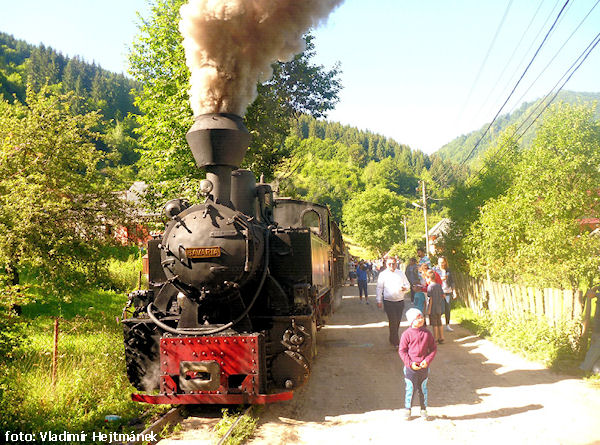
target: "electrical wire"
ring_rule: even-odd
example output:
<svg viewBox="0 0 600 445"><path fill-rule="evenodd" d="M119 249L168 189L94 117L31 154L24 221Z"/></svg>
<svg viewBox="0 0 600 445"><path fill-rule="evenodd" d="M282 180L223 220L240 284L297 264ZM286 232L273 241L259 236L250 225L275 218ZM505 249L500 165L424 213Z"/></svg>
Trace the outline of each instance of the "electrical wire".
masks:
<svg viewBox="0 0 600 445"><path fill-rule="evenodd" d="M502 105L482 135L466 157L460 162L459 166L463 166L472 155L485 137L496 120L516 90L518 86L531 66L556 25L564 10L571 0L566 0L566 1L547 33L519 79Z"/></svg>
<svg viewBox="0 0 600 445"><path fill-rule="evenodd" d="M502 110L506 105L510 98L525 75L552 31L558 22L565 9L569 3L569 0L564 4L558 14L535 53L511 92L490 123L479 140L475 144L467 156L459 163L458 168L460 169L473 154L479 145L483 140ZM447 178L453 168L451 164L442 171L439 177L433 178L435 182L439 183L444 182L443 186L447 186ZM560 0L557 0L552 10L544 22L544 24L540 29L525 54L527 54L540 34L558 5ZM527 29L530 27L544 1L544 0L541 1L536 12L531 20ZM523 58L519 64L520 66L523 61Z"/></svg>
<svg viewBox="0 0 600 445"><path fill-rule="evenodd" d="M600 2L600 0L597 0L593 7L589 11L580 22L563 44L536 78L530 85L516 102L518 105L523 100L525 96L539 79L556 58L573 36L579 29ZM514 105L510 112L514 111L517 105Z"/></svg>
<svg viewBox="0 0 600 445"><path fill-rule="evenodd" d="M508 59L508 63L504 64L504 68L493 85L497 85L503 77L512 60L513 60L517 52L524 40L540 10L545 0L541 0L536 10L527 27L523 33L522 32L521 38L518 43L515 47L511 55ZM495 89L490 89L490 91L476 114L479 115L488 103L491 96ZM542 27L532 42L535 42L541 31ZM525 53L526 54L530 51L532 44L530 47ZM517 66L520 66L524 58L523 58ZM554 10L558 4L558 0L553 9ZM550 16L549 15L544 24L545 25ZM512 78L517 73L513 73ZM505 87L502 91L503 91L507 88Z"/></svg>
<svg viewBox="0 0 600 445"><path fill-rule="evenodd" d="M538 101L534 108L530 110L527 116L522 121L510 137L513 138L526 123L528 120L546 100L558 85L568 74L582 57L587 58L586 52L590 52L593 48L594 42L596 38L595 37L588 46L575 61L544 97ZM568 42L579 29L600 2L600 0L597 0L596 2L580 22L550 61L530 86L524 94L530 89L561 51ZM516 140L520 140L528 130L554 100L559 91L561 91L566 82L566 80L550 101L546 105L543 109ZM506 149L499 148L493 157L496 160L491 162L494 166L501 160L505 153L501 153ZM482 173L485 165L476 173L475 177ZM522 97L516 102L518 103L524 98ZM568 77L570 78L573 73Z"/></svg>
<svg viewBox="0 0 600 445"><path fill-rule="evenodd" d="M497 28L493 38L488 49L473 83L467 97L459 114L458 120L460 121L465 110L475 89L481 75L487 62L487 60L494 47L496 40L503 26L512 4L513 0L510 0L506 8L502 18Z"/></svg>
<svg viewBox="0 0 600 445"><path fill-rule="evenodd" d="M565 10L569 4L571 0L566 0L540 44L523 72L510 93L498 111L481 136L477 141L467 156L460 161L458 167L460 168L464 166L467 160L471 158L475 151L479 146L506 105L514 93L526 74L554 29ZM446 176L449 170L445 170L442 179ZM553 9L552 12L556 9L556 6L560 0L558 0ZM549 15L545 23L548 21Z"/></svg>
<svg viewBox="0 0 600 445"><path fill-rule="evenodd" d="M504 95L504 94L509 88L524 62L527 56L530 52L534 46L539 37L542 33L548 23L550 19L553 15L561 0L557 0L552 9L545 20L544 23L540 28L534 39L532 40L530 45L528 49L524 52L522 58L516 66L514 71L502 89L500 89L500 96Z"/></svg>
<svg viewBox="0 0 600 445"><path fill-rule="evenodd" d="M552 92L565 77L567 77L562 84L556 91L550 100L546 103L542 109L529 124L522 133L517 136L515 140L520 140L553 102L564 87L590 54L600 42L600 33L598 33L586 48L573 63L545 97L539 101L537 105L530 112L520 125L514 131L510 138L514 138L518 131L524 126L527 121L552 93ZM508 151L501 148L495 153L494 158L493 165L496 165L504 156ZM474 175L471 178L479 177L482 172L489 167L485 165Z"/></svg>

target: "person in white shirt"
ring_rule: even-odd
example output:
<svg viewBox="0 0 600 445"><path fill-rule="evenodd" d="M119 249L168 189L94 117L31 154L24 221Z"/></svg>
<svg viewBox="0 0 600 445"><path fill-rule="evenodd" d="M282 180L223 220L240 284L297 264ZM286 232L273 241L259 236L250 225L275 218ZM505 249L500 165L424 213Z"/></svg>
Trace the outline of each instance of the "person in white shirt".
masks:
<svg viewBox="0 0 600 445"><path fill-rule="evenodd" d="M379 274L377 283L376 294L377 307L385 309L389 322L389 342L397 349L399 344L399 335L398 331L404 308L405 294L410 301L410 292L411 286L404 272L397 268L396 260L390 257L386 261L387 268Z"/></svg>

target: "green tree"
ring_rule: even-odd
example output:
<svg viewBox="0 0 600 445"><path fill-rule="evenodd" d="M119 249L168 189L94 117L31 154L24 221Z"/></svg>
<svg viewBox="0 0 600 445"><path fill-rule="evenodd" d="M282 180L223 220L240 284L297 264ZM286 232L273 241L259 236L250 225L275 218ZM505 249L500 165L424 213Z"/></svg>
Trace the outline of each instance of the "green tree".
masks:
<svg viewBox="0 0 600 445"><path fill-rule="evenodd" d="M539 128L531 148L522 154L522 158L515 168L514 179L504 194L486 202L467 236L466 244L471 253L469 262L473 273L480 276L487 269L493 277L502 280L515 280L532 284L562 287L590 286L595 283L600 262L600 238L588 235L589 229L580 223L584 217L600 217L600 170L600 124L594 117L594 108L590 106L560 104L554 106Z"/></svg>
<svg viewBox="0 0 600 445"><path fill-rule="evenodd" d="M343 220L345 228L355 242L368 249L379 256L387 251L390 247L404 238L404 231L402 219L408 212L407 206L408 200L397 194L383 187L373 187L353 197L343 205Z"/></svg>
<svg viewBox="0 0 600 445"><path fill-rule="evenodd" d="M19 281L18 271L25 266L37 268L40 278L55 282L78 278L82 272L92 274L97 269L100 247L112 239L106 230L109 225L119 223L125 214L125 205L112 190L109 169L101 171L97 167L107 161L107 154L98 150L95 143L99 135L92 130L99 125L99 115L95 112L74 116L70 111L71 95L51 94L46 86L38 93L28 88L26 105L0 101L0 232L4 234L0 239L0 262L12 277L13 284Z"/></svg>
<svg viewBox="0 0 600 445"><path fill-rule="evenodd" d="M141 176L164 195L194 195L196 180L204 175L195 165L185 140L185 134L192 124L193 116L188 102L189 72L186 66L181 36L178 31L179 9L186 0L155 0L150 17L141 23L139 35L133 45L130 57L131 74L141 83L141 89L135 101L142 114L138 117L140 142L143 147L140 163ZM271 179L276 166L287 154L283 144L293 119L304 113L320 117L334 107L340 87L338 66L328 70L310 63L315 51L311 38L306 36L306 50L289 62L273 64L274 77L258 87L259 98L248 108L245 117L246 126L254 137L242 166L251 168L257 173L264 173L267 179Z"/></svg>
<svg viewBox="0 0 600 445"><path fill-rule="evenodd" d="M389 157L377 162L372 160L365 168L362 177L363 182L369 187L373 186L382 186L398 194L410 196L414 195L415 189L418 185L418 180L406 165L403 165L396 159Z"/></svg>
<svg viewBox="0 0 600 445"><path fill-rule="evenodd" d="M294 196L314 202L328 205L335 219L341 221L343 204L355 194L362 190L358 167L336 160L329 160L321 159L311 154L303 162L303 167L287 180L281 190L284 194Z"/></svg>
<svg viewBox="0 0 600 445"><path fill-rule="evenodd" d="M496 146L484 156L482 168L463 183L459 182L450 188L449 198L445 201L452 228L444 238L441 247L445 255L452 257L453 267L466 271L470 269L467 263L470 256L470 248L464 245L465 236L471 231L471 227L478 219L482 207L489 201L503 195L512 184L514 178L516 166L519 162L521 155L520 148L513 136L515 127L511 127L504 132ZM502 153L502 156L496 156L495 153Z"/></svg>

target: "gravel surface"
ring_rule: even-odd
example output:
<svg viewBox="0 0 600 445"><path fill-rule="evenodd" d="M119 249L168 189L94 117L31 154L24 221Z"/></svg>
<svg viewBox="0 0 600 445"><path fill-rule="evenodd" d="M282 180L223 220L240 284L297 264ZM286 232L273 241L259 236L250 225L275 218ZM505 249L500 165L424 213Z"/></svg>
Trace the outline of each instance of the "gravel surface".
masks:
<svg viewBox="0 0 600 445"><path fill-rule="evenodd" d="M387 318L371 296L368 305L358 303L357 286L345 287L343 303L328 324L318 334L318 354L308 383L297 391L292 401L265 406L255 435L247 444L394 444L406 442L441 444L501 443L508 444L600 444L600 390L578 379L555 373L504 350L456 325L453 333L445 332L446 342L438 347L438 353L431 366L429 381L429 420L418 417L418 407L413 407L413 416L408 421L402 418L404 383L401 360L392 346L388 344ZM193 426L193 419L189 419L177 436L160 444L210 443L207 427ZM369 293L374 296L375 285L369 284Z"/></svg>

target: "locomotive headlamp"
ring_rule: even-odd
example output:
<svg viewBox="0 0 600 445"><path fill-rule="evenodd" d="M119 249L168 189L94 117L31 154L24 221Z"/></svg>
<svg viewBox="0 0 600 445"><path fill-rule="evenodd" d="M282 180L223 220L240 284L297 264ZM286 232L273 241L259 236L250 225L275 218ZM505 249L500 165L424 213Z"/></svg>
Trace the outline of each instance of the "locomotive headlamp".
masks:
<svg viewBox="0 0 600 445"><path fill-rule="evenodd" d="M176 219L177 215L189 207L191 205L186 200L180 199L174 199L169 201L165 204L164 211L167 217L171 219Z"/></svg>
<svg viewBox="0 0 600 445"><path fill-rule="evenodd" d="M206 179L203 179L200 183L200 192L204 197L208 196L213 189L213 184L210 180Z"/></svg>

